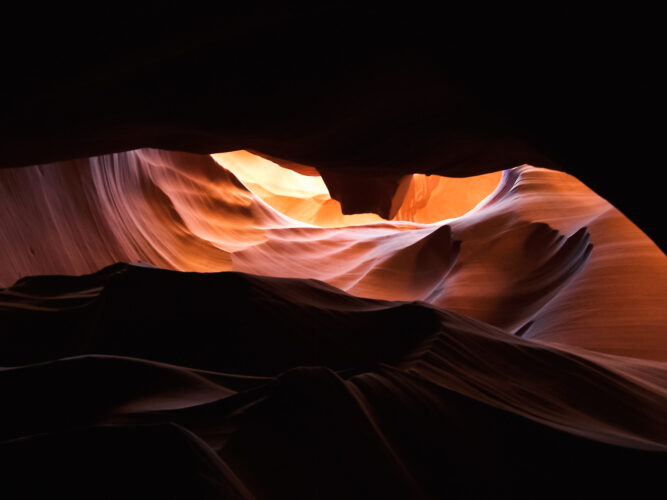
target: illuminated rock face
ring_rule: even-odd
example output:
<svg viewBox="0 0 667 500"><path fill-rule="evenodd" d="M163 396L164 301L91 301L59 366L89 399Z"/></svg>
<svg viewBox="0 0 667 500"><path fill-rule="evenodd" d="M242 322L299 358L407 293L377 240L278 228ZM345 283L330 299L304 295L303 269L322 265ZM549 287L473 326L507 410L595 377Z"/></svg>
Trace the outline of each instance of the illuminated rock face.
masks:
<svg viewBox="0 0 667 500"><path fill-rule="evenodd" d="M461 179L414 175L394 220L387 221L374 214L342 215L339 202L331 199L321 178L286 170L265 159L243 151L209 156L151 150L140 150L70 162L1 171L2 243L5 253L0 279L6 286L25 275L88 273L118 261L143 262L162 268L184 271L210 272L234 270L261 275L321 280L353 295L386 300L423 301L535 339L550 340L606 352L667 360L667 348L663 333L667 325L667 313L662 305L667 292L667 261L657 247L613 207L568 174L526 166L500 173Z"/></svg>
<svg viewBox="0 0 667 500"><path fill-rule="evenodd" d="M47 439L76 451L76 456L98 456L120 478L134 477L109 459L131 450L142 457L143 482L172 490L171 477L210 488L219 496L317 496L324 484L339 497L354 495L360 485L379 497L441 497L452 492L483 498L488 491L513 491L526 498L564 469L560 494L587 481L605 491L634 491L638 477L649 490L667 461L667 395L667 259L654 243L621 213L571 175L526 165L477 177L453 179L415 174L404 183L391 221L372 213L345 215L314 168L293 164L288 171L267 159L241 150L212 156L144 149L66 162L0 171L0 284L1 360L0 387L9 387L0 434L0 459L18 479ZM69 459L44 469L60 481L74 470L87 470L85 462ZM442 480L443 466L457 462L456 483ZM178 470L194 470L193 479L176 473L163 476L175 463ZM489 457L492 465L480 467L480 457ZM512 480L518 468L524 472L519 483ZM163 448L173 453L164 465Z"/></svg>

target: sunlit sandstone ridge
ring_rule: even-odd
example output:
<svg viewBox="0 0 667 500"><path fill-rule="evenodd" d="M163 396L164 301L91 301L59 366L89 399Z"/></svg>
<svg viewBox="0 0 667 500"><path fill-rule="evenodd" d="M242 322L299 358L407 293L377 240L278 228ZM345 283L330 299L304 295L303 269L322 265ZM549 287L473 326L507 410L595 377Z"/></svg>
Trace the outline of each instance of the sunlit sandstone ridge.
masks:
<svg viewBox="0 0 667 500"><path fill-rule="evenodd" d="M326 237L332 250L346 248L352 242L344 235L392 234L423 225L411 223L439 221L466 211L492 192L501 177L500 173L467 179L415 176L401 210L404 221L387 222L375 214L342 215L339 202L331 199L320 176L304 176L256 155L243 151L215 155L217 163L208 156L146 149L51 164L0 171L2 196L0 204L6 216L0 219L2 242L7 253L0 271L0 282L7 285L24 275L60 273L85 273L117 261L141 261L165 268L206 272L232 269L232 254L271 240L282 241L290 234L306 233L317 239ZM450 181L455 184L479 183L482 189L465 195L463 204L457 207L457 191L443 192L442 186ZM342 226L360 226L349 231L342 230ZM392 242L392 238L382 237L381 241Z"/></svg>
<svg viewBox="0 0 667 500"><path fill-rule="evenodd" d="M0 243L4 251L0 280L5 286L26 275L88 273L118 261L141 262L167 269L204 272L232 270L262 275L321 280L353 295L389 300L421 301L474 318L527 338L559 342L605 352L667 360L666 324L667 260L660 250L616 209L569 174L526 166L477 178L460 179L414 176L395 220L386 221L373 214L342 215L338 202L329 198L322 180L316 176L303 176L243 151L210 156L145 149L60 163L0 171Z"/></svg>

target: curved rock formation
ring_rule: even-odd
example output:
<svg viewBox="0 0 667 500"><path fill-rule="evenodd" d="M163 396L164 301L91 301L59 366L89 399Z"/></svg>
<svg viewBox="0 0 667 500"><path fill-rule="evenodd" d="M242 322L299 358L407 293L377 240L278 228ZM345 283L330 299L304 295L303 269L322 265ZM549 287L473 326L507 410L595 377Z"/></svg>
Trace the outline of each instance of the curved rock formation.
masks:
<svg viewBox="0 0 667 500"><path fill-rule="evenodd" d="M451 179L418 175L408 179L393 221L371 214L346 215L313 169L297 167L305 176L244 151L211 156L143 149L84 159L0 171L0 244L4 252L0 280L7 288L0 290L0 383L4 396L0 458L10 486L30 495L46 492L87 497L103 483L105 495L152 494L198 497L412 497L529 497L558 471L558 480L545 495L557 497L576 487L582 492L643 494L658 486L667 460L667 311L667 260L657 246L619 211L571 175L526 165L476 178ZM58 448L68 448L67 456L55 456ZM33 470L40 482L27 481Z"/></svg>
<svg viewBox="0 0 667 500"><path fill-rule="evenodd" d="M234 175L206 156L150 150L141 150L52 165L2 171L2 234L6 257L0 276L6 285L25 275L89 273L118 261L141 262L168 269L203 272L233 270L263 275L322 280L354 295L391 300L424 301L529 337L552 339L597 350L660 359L666 358L662 332L667 322L661 303L667 293L667 263L658 248L618 211L571 176L562 173L525 166L505 172L496 190L476 207L459 217L429 224L436 206L442 217L448 213L447 199L439 203L449 182L480 184L487 190L492 180L454 180L421 177L413 180L398 214L413 221L384 221L375 215L343 216L336 202L320 191L312 197L303 189L294 197L269 184L261 193L257 185L245 180L260 196L247 189ZM321 227L294 219L274 209L269 203L301 219L339 227ZM571 318L586 326L587 335L580 335ZM608 292L607 290L641 290L641 294ZM217 156L222 165L232 154ZM317 177L306 177L305 181L321 183ZM430 204L420 201L431 195Z"/></svg>

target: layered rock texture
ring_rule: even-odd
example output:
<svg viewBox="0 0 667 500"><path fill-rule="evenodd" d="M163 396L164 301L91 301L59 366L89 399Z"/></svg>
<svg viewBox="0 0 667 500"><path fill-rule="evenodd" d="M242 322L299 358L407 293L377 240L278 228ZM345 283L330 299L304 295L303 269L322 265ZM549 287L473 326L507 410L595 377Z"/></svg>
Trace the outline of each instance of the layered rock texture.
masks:
<svg viewBox="0 0 667 500"><path fill-rule="evenodd" d="M572 491L642 493L659 486L667 458L667 313L667 258L652 241L615 208L569 174L526 165L478 177L410 176L391 221L373 213L346 215L313 167L288 168L246 151L206 155L143 149L90 158L0 171L0 233L4 256L0 278L6 287L0 291L0 384L5 395L0 453L8 489L28 495L44 492L81 496L174 495L181 497L353 497L530 496L548 483L547 498Z"/></svg>

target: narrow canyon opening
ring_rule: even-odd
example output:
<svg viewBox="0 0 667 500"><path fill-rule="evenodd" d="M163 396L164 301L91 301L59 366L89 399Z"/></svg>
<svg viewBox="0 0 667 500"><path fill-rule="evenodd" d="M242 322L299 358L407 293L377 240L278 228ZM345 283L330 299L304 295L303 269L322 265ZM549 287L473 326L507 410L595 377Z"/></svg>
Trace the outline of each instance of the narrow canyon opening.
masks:
<svg viewBox="0 0 667 500"><path fill-rule="evenodd" d="M300 173L261 156L244 150L211 155L216 162L229 171L248 189L277 211L295 220L322 227L341 227L386 221L402 221L428 224L459 217L470 211L495 190L502 177L502 171L471 177L453 178L434 175L412 174L404 185L405 195L392 219L385 219L375 213L343 214L340 202L332 197L323 178L311 167L300 167Z"/></svg>

